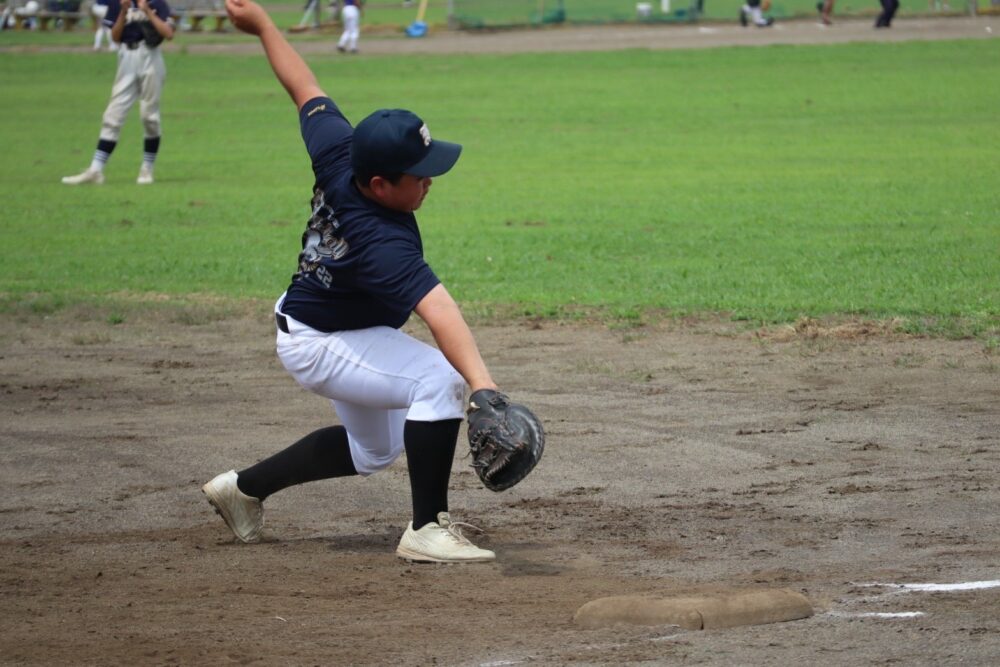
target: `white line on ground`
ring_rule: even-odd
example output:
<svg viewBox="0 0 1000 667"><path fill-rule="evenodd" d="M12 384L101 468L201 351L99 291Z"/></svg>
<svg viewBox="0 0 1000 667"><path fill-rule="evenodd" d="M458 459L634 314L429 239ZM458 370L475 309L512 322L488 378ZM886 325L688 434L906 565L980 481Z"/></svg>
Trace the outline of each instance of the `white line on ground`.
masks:
<svg viewBox="0 0 1000 667"><path fill-rule="evenodd" d="M853 612L831 611L825 615L841 618L874 618L891 619L914 618L924 616L926 613L919 611L897 612Z"/></svg>
<svg viewBox="0 0 1000 667"><path fill-rule="evenodd" d="M949 584L939 584L935 583L915 584L875 583L861 585L867 587L882 587L919 592L933 592L954 591L979 590L1000 587L1000 580L965 582Z"/></svg>
<svg viewBox="0 0 1000 667"><path fill-rule="evenodd" d="M901 594L912 592L947 592L981 590L1000 587L1000 580L985 580L983 581L961 582L948 584L934 583L913 583L909 584L889 583L875 583L853 584L860 587L889 589L873 596L866 596L867 601L882 600ZM823 615L839 618L882 618L886 619L903 618L913 618L924 616L925 612L851 612L832 610Z"/></svg>

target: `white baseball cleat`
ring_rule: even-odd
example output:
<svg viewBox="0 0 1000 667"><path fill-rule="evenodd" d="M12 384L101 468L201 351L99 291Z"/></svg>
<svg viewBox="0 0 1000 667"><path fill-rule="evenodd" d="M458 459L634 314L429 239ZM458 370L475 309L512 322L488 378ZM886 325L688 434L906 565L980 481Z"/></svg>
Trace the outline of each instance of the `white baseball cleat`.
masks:
<svg viewBox="0 0 1000 667"><path fill-rule="evenodd" d="M432 522L415 531L410 522L395 552L398 556L409 561L423 562L452 563L487 562L495 560L495 552L477 547L461 534L460 526L475 527L459 522L452 522L447 512L442 512L437 515L438 523Z"/></svg>
<svg viewBox="0 0 1000 667"><path fill-rule="evenodd" d="M143 164L137 178L137 184L144 185L152 184L154 181L152 168L147 166L146 164Z"/></svg>
<svg viewBox="0 0 1000 667"><path fill-rule="evenodd" d="M78 175L64 177L60 180L63 184L72 185L76 185L92 183L98 185L104 184L104 175L102 171L89 168Z"/></svg>
<svg viewBox="0 0 1000 667"><path fill-rule="evenodd" d="M262 503L257 499L246 495L240 491L237 485L237 474L233 469L217 476L201 488L207 499L225 521L237 538L246 543L257 541L264 524Z"/></svg>

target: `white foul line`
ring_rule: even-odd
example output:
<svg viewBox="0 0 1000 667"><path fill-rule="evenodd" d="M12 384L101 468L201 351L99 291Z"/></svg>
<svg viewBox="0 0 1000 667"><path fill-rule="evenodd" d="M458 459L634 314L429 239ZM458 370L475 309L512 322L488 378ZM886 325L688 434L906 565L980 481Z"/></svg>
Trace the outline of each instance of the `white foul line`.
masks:
<svg viewBox="0 0 1000 667"><path fill-rule="evenodd" d="M987 581L964 582L951 584L939 584L935 583L917 584L895 584L891 583L887 584L877 583L862 585L868 587L885 587L918 592L934 592L978 590L1000 587L1000 580L991 580Z"/></svg>
<svg viewBox="0 0 1000 667"><path fill-rule="evenodd" d="M883 583L853 584L864 587L894 589L890 592L867 598L871 600L882 599L897 593L916 592L942 592L982 590L1000 587L1000 580L986 580L984 581L962 582L949 584L931 583L915 583L911 584ZM917 611L899 612L848 612L832 610L825 615L842 618L881 618L885 619L908 618L915 618L925 616L924 612Z"/></svg>
<svg viewBox="0 0 1000 667"><path fill-rule="evenodd" d="M896 612L853 612L831 611L826 615L842 618L881 618L885 619L908 618L924 617L925 613L920 611Z"/></svg>

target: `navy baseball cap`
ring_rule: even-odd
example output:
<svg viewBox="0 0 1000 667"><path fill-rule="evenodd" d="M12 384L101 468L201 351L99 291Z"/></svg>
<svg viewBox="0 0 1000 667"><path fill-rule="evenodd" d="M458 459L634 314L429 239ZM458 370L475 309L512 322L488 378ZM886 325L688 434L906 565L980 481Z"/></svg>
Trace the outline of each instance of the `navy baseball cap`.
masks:
<svg viewBox="0 0 1000 667"><path fill-rule="evenodd" d="M432 177L447 173L456 162L462 150L461 145L432 139L425 123L410 111L399 109L382 109L374 112L360 122L354 130L351 149L352 167L355 173L371 176L403 173L423 177Z"/></svg>

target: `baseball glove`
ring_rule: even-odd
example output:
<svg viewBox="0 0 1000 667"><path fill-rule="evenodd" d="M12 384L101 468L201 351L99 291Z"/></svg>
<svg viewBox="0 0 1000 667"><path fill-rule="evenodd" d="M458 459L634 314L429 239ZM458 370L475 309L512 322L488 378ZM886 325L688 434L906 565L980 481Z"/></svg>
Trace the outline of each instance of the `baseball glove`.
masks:
<svg viewBox="0 0 1000 667"><path fill-rule="evenodd" d="M153 26L151 22L145 20L138 23L138 25L142 33L144 42L146 43L147 47L152 48L159 46L164 41L164 37Z"/></svg>
<svg viewBox="0 0 1000 667"><path fill-rule="evenodd" d="M471 395L467 413L469 425L468 432L472 465L484 485L495 492L510 488L526 477L541 458L544 447L544 431L537 417L525 406L510 402L506 394L482 388Z"/></svg>

